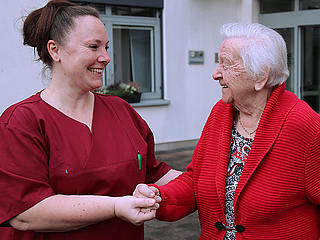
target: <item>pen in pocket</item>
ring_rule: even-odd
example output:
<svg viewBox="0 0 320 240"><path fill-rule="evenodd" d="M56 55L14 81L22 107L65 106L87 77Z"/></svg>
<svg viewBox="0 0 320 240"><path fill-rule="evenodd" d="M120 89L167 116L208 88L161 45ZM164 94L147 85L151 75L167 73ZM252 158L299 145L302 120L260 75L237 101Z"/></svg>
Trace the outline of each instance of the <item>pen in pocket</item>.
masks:
<svg viewBox="0 0 320 240"><path fill-rule="evenodd" d="M138 164L139 170L141 170L141 156L139 150L137 154Z"/></svg>

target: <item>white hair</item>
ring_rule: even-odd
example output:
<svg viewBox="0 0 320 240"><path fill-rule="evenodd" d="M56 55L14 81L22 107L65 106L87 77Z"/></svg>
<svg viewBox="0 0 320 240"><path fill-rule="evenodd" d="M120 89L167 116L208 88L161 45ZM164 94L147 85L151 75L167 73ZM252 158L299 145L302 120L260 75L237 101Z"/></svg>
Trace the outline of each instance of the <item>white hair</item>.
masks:
<svg viewBox="0 0 320 240"><path fill-rule="evenodd" d="M249 75L256 79L265 76L267 69L270 69L269 78L266 84L266 87L270 87L280 85L286 81L289 76L287 61L287 51L285 42L281 35L275 31L263 25L256 23L249 24L231 23L222 25L221 30L221 34L225 40L232 38L239 38L245 40L243 45L241 46L239 54L242 59L246 70Z"/></svg>

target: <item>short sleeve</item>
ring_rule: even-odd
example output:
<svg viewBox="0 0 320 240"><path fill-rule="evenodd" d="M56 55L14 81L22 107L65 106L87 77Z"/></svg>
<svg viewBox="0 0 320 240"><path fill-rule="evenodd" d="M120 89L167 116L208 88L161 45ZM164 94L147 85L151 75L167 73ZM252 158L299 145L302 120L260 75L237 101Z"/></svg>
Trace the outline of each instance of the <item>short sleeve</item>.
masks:
<svg viewBox="0 0 320 240"><path fill-rule="evenodd" d="M54 194L54 192L49 184L48 173L48 161L47 150L45 147L44 141L40 135L35 132L28 131L27 128L22 128L12 127L5 123L0 123L0 187L1 191L0 206L0 224L4 223L8 220L33 206L40 201Z"/></svg>
<svg viewBox="0 0 320 240"><path fill-rule="evenodd" d="M154 183L167 173L170 169L169 165L168 164L164 162L160 162L156 160L154 150L154 139L151 130L149 130L149 132L146 137L146 141L148 146L148 150L147 155L148 155L146 174L147 172L146 179L146 183Z"/></svg>

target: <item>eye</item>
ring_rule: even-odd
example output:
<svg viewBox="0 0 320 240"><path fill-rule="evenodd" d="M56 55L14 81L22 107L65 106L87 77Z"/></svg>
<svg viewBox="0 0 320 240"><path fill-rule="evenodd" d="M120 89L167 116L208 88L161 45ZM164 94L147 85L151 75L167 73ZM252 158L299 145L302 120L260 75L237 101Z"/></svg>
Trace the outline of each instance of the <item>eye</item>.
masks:
<svg viewBox="0 0 320 240"><path fill-rule="evenodd" d="M109 47L110 46L105 46L106 51L108 51Z"/></svg>
<svg viewBox="0 0 320 240"><path fill-rule="evenodd" d="M228 70L228 69L232 68L233 64L228 60L225 60L222 64L222 66L224 70Z"/></svg>
<svg viewBox="0 0 320 240"><path fill-rule="evenodd" d="M222 65L223 70L227 70L227 67L224 60L221 60L220 63L221 67Z"/></svg>
<svg viewBox="0 0 320 240"><path fill-rule="evenodd" d="M93 49L94 50L95 50L99 47L95 44L91 44L90 46L89 44L89 48Z"/></svg>

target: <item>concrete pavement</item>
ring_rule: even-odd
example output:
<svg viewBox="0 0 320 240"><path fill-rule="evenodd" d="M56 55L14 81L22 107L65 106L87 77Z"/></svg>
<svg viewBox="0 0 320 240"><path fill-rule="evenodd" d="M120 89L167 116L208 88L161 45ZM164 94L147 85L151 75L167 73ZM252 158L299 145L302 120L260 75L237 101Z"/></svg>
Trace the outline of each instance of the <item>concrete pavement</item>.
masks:
<svg viewBox="0 0 320 240"><path fill-rule="evenodd" d="M182 219L175 222L164 222L156 220L153 220L145 223L145 240L195 240L199 239L200 235L200 226L198 218L198 213L196 212ZM182 149L173 151L165 152L160 152L156 153L157 159L161 161L167 162L171 167L171 168L176 169L181 171L185 171L187 166L191 162L193 151L193 149Z"/></svg>

